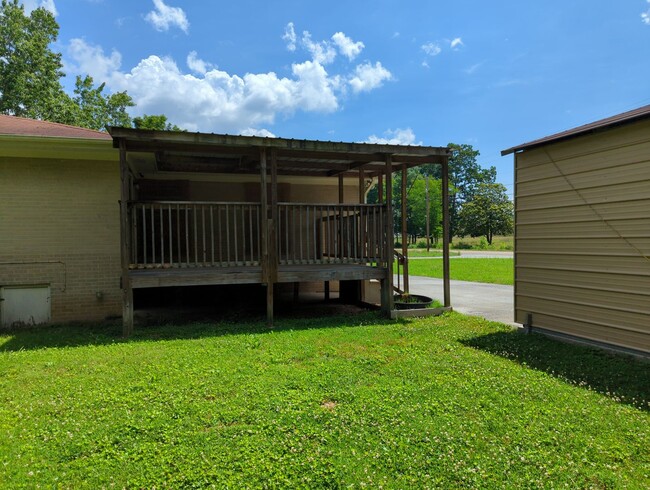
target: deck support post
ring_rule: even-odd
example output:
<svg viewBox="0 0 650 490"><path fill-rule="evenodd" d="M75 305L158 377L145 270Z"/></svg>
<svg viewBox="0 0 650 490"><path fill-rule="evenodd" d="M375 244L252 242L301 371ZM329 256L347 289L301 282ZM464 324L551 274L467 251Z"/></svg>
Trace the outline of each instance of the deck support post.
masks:
<svg viewBox="0 0 650 490"><path fill-rule="evenodd" d="M338 214L339 212L338 221L337 231L338 237L338 257L341 262L343 261L343 255L344 249L342 241L343 239L343 208L339 206ZM338 203L343 205L344 201L344 179L342 174L338 174Z"/></svg>
<svg viewBox="0 0 650 490"><path fill-rule="evenodd" d="M265 148L260 148L260 177L261 223L261 235L262 255L261 259L262 267L262 280L266 287L267 324L272 327L273 321L273 285L270 275L269 236L268 201L267 168L267 156Z"/></svg>
<svg viewBox="0 0 650 490"><path fill-rule="evenodd" d="M448 159L442 165L442 200L443 228L442 232L443 236L443 283L444 307L451 307L450 290L450 256L449 252L450 244L450 239L449 235L450 229L449 198L449 180Z"/></svg>
<svg viewBox="0 0 650 490"><path fill-rule="evenodd" d="M404 291L405 295L409 293L408 257L408 244L407 221L407 179L408 175L407 170L407 165L403 163L401 174L401 229L402 255L404 256L403 271Z"/></svg>
<svg viewBox="0 0 650 490"><path fill-rule="evenodd" d="M133 318L134 314L133 293L129 270L130 258L132 254L130 233L131 227L129 216L129 205L131 186L131 181L130 172L126 158L126 145L124 140L120 140L119 144L120 154L120 169L121 185L120 208L121 275L122 305L123 336L128 338L133 332Z"/></svg>
<svg viewBox="0 0 650 490"><path fill-rule="evenodd" d="M365 201L365 174L363 170L359 168L359 178L358 176L359 181L358 183L359 187L358 192L359 190L359 203L364 205Z"/></svg>
<svg viewBox="0 0 650 490"><path fill-rule="evenodd" d="M383 174L380 172L378 176L378 203L382 204L384 197Z"/></svg>
<svg viewBox="0 0 650 490"><path fill-rule="evenodd" d="M393 268L394 246L393 214L392 205L392 159L391 155L386 155L385 166L385 170L386 190L385 194L386 200L386 216L384 234L385 232L384 259L386 266L386 276L381 282L381 305L384 312L389 315L394 308L393 289Z"/></svg>

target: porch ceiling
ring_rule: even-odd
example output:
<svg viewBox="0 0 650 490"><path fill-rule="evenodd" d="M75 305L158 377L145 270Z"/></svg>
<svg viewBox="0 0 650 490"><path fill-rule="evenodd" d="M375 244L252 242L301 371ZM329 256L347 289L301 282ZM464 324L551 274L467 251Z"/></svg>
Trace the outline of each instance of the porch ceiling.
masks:
<svg viewBox="0 0 650 490"><path fill-rule="evenodd" d="M119 149L121 142L128 153L138 153L147 161L155 163L157 170L186 172L251 174L260 172L260 149L267 149L269 157L273 151L277 159L278 175L332 176L339 175L357 175L361 170L367 175L383 173L385 169L386 156L390 155L395 171L405 163L408 167L432 163L446 163L450 151L445 147L413 146L355 143L223 135L217 134L143 130L113 127L108 130L113 138L113 146Z"/></svg>

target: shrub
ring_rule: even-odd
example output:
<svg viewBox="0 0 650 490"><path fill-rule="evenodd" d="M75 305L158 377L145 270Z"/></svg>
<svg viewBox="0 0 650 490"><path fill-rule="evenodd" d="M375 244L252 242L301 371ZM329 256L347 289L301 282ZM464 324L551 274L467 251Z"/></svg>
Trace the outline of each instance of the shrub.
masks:
<svg viewBox="0 0 650 490"><path fill-rule="evenodd" d="M451 245L451 248L464 250L468 250L473 248L472 244L463 241L459 241Z"/></svg>

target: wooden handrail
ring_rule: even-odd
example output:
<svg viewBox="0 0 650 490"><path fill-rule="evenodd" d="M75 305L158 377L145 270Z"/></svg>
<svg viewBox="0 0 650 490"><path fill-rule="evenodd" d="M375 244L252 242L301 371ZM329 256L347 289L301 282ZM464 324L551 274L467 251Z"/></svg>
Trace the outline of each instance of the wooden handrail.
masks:
<svg viewBox="0 0 650 490"><path fill-rule="evenodd" d="M407 280L405 276L407 272L407 269L408 257L401 253L396 250L393 250L393 260L396 261L397 267L396 273L397 279L397 285L393 284L393 289L400 294L409 293L406 289ZM402 289L402 283L405 286Z"/></svg>

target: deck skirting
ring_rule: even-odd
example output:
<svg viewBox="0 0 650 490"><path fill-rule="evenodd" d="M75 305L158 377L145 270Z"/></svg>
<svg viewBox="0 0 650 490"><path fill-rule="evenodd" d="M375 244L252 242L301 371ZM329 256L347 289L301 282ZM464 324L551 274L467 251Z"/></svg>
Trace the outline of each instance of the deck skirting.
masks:
<svg viewBox="0 0 650 490"><path fill-rule="evenodd" d="M240 266L236 267L201 267L191 268L130 270L129 275L133 289L144 288L182 286L224 285L235 284L263 284L262 268L258 266ZM277 278L275 282L281 283L356 280L383 279L387 277L386 267L372 267L356 264L329 264L327 265L279 265L277 271Z"/></svg>

